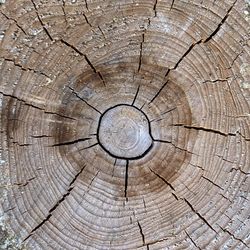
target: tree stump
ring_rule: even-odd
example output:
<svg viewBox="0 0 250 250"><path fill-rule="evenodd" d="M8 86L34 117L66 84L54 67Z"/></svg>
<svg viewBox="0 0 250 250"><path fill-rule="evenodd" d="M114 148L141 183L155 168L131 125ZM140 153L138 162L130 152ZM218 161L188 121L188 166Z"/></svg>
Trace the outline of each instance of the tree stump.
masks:
<svg viewBox="0 0 250 250"><path fill-rule="evenodd" d="M135 0L131 1L99 0L0 0L0 65L1 135L0 168L1 197L0 216L0 249L153 249L250 249L250 102L249 0Z"/></svg>

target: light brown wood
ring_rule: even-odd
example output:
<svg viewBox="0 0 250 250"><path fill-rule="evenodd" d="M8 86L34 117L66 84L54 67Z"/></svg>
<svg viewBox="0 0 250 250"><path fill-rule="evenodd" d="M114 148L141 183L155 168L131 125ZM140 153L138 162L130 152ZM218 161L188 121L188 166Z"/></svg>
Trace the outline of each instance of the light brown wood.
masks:
<svg viewBox="0 0 250 250"><path fill-rule="evenodd" d="M0 249L60 250L83 249L143 249L147 250L162 249L250 249L250 85L249 0L136 0L132 1L100 0L45 0L0 0L0 106L1 110L0 135Z"/></svg>

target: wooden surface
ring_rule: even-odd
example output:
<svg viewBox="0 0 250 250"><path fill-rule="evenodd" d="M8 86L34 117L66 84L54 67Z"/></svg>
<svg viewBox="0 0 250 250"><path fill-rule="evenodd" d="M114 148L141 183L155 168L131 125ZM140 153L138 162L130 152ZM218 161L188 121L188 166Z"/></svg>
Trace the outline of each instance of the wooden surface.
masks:
<svg viewBox="0 0 250 250"><path fill-rule="evenodd" d="M0 2L0 102L1 106L0 137L0 249L118 249L250 249L250 98L249 1L239 0L135 0L131 1L71 0L8 0Z"/></svg>

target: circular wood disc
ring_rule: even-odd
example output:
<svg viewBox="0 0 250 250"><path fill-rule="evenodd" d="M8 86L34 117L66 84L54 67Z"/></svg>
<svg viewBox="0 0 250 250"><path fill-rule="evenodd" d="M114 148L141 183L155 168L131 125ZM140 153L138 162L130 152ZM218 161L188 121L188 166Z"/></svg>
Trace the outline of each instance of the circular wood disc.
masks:
<svg viewBox="0 0 250 250"><path fill-rule="evenodd" d="M144 250L165 249L250 249L250 98L249 1L245 0L135 0L131 1L99 0L0 0L0 217L0 249L60 250L93 249L139 249Z"/></svg>

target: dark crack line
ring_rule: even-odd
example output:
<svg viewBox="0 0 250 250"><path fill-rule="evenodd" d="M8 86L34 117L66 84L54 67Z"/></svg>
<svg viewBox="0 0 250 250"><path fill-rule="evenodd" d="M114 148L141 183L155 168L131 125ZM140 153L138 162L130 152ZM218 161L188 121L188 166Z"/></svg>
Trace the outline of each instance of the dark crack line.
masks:
<svg viewBox="0 0 250 250"><path fill-rule="evenodd" d="M42 20L39 14L38 9L34 1L35 0L31 0L32 3L35 9L36 14L39 21L45 32L51 41L53 41L53 39L45 25Z"/></svg>
<svg viewBox="0 0 250 250"><path fill-rule="evenodd" d="M220 30L222 26L227 20L230 14L230 13L235 5L237 1L238 0L236 0L228 10L226 14L217 27L212 33L211 35L204 40L204 43L206 43L212 39Z"/></svg>
<svg viewBox="0 0 250 250"><path fill-rule="evenodd" d="M64 16L66 24L67 22L68 24L67 15L65 9L65 4L66 6L65 0L62 0L62 9Z"/></svg>
<svg viewBox="0 0 250 250"><path fill-rule="evenodd" d="M44 135L30 135L30 137L39 139L40 138L51 138L52 136L51 135L47 135L43 134Z"/></svg>
<svg viewBox="0 0 250 250"><path fill-rule="evenodd" d="M94 143L96 144L93 144L87 147L82 148L81 151L84 150L89 149L98 145L100 144L98 143Z"/></svg>
<svg viewBox="0 0 250 250"><path fill-rule="evenodd" d="M195 210L191 203L186 199L185 198L183 199L190 208L203 222L213 231L217 234L216 230L211 226L208 222L199 212Z"/></svg>
<svg viewBox="0 0 250 250"><path fill-rule="evenodd" d="M85 6L87 10L88 12L89 10L88 4L87 0L85 0Z"/></svg>
<svg viewBox="0 0 250 250"><path fill-rule="evenodd" d="M126 199L127 202L128 200L127 194L128 182L128 172L129 164L129 160L126 160L126 164L125 175L125 184L124 195Z"/></svg>
<svg viewBox="0 0 250 250"><path fill-rule="evenodd" d="M71 48L72 49L81 56L83 56L85 60L90 67L94 72L94 73L98 74L99 78L100 78L104 85L105 87L106 85L106 83L101 73L102 72L99 72L91 62L86 54L83 53L78 49L74 46L63 39L59 40L65 45Z"/></svg>
<svg viewBox="0 0 250 250"><path fill-rule="evenodd" d="M187 50L181 57L177 62L173 68L169 69L165 75L165 77L167 77L171 70L175 70L184 59L184 58L188 56L188 54L192 51L195 46L199 44L204 43L204 44L210 41L218 32L221 28L222 26L226 21L237 1L237 0L233 3L233 4L229 9L227 12L227 13L218 25L216 29L212 32L212 34L208 36L205 40L201 39L198 41L190 45L190 46ZM171 6L170 10L171 9L173 8L174 0L173 0Z"/></svg>
<svg viewBox="0 0 250 250"><path fill-rule="evenodd" d="M148 167L151 172L159 178L166 184L174 191L175 191L175 188L164 178L160 175L158 174L153 170L149 167Z"/></svg>
<svg viewBox="0 0 250 250"><path fill-rule="evenodd" d="M37 176L35 176L33 177L28 179L23 183L13 183L13 185L18 185L16 186L24 187L28 185L31 181L37 178Z"/></svg>
<svg viewBox="0 0 250 250"><path fill-rule="evenodd" d="M174 5L175 0L172 0L170 8L170 10L172 10Z"/></svg>
<svg viewBox="0 0 250 250"><path fill-rule="evenodd" d="M215 186L222 190L225 190L217 184L213 182L213 181L202 175L201 178L205 179L206 180Z"/></svg>
<svg viewBox="0 0 250 250"><path fill-rule="evenodd" d="M145 33L143 33L142 36L142 41L140 45L140 50L139 61L138 72L140 72L142 63L142 58L143 44L145 40Z"/></svg>
<svg viewBox="0 0 250 250"><path fill-rule="evenodd" d="M150 122L157 122L162 120L166 118L167 117L161 117L171 112L176 109L177 109L177 107L173 107L175 108L172 108L160 114L161 115L157 118L152 119Z"/></svg>
<svg viewBox="0 0 250 250"><path fill-rule="evenodd" d="M140 85L139 84L135 95L133 101L131 105L134 106L134 104L138 95L140 89Z"/></svg>
<svg viewBox="0 0 250 250"><path fill-rule="evenodd" d="M159 96L161 92L165 87L167 85L168 81L166 82L165 82L155 95L148 104L150 104Z"/></svg>
<svg viewBox="0 0 250 250"><path fill-rule="evenodd" d="M68 196L72 193L70 192L75 188L72 185L74 184L79 176L83 171L86 166L85 164L80 170L74 177L70 183L69 182L69 187L66 192L66 193L62 195L62 196L56 203L48 212L48 214L45 219L34 228L33 228L29 234L26 238L24 238L23 242L25 242L27 240L41 227L49 220L53 213L57 208L66 198Z"/></svg>
<svg viewBox="0 0 250 250"><path fill-rule="evenodd" d="M142 240L143 245L145 245L145 235L143 233L142 228L138 220L137 222L139 229Z"/></svg>
<svg viewBox="0 0 250 250"><path fill-rule="evenodd" d="M81 139L77 139L72 141L63 142L55 144L54 144L48 147L52 147L65 146L80 143L78 142L83 142L91 139L93 138L79 138Z"/></svg>
<svg viewBox="0 0 250 250"><path fill-rule="evenodd" d="M202 127L198 126L194 126L182 124L174 124L171 126L176 126L183 127L189 129L193 129L199 131L211 132L217 134L224 136L236 136L236 134L232 133L225 133L221 131L209 128Z"/></svg>
<svg viewBox="0 0 250 250"><path fill-rule="evenodd" d="M21 25L20 26L16 19L9 17L3 12L0 10L0 12L6 19L14 21L17 27L26 35L27 35L26 31L23 29Z"/></svg>
<svg viewBox="0 0 250 250"><path fill-rule="evenodd" d="M92 26L87 17L85 13L82 13L84 17L87 24L92 28Z"/></svg>
<svg viewBox="0 0 250 250"><path fill-rule="evenodd" d="M195 247L200 250L201 250L201 249L195 242L187 232L188 231L184 230L187 236Z"/></svg>
<svg viewBox="0 0 250 250"><path fill-rule="evenodd" d="M185 152L191 154L196 155L198 155L192 152L187 150L188 149L181 148L177 146L171 141L164 140L158 139L153 139L154 142L165 143L166 144L170 144L177 149L178 149Z"/></svg>
<svg viewBox="0 0 250 250"><path fill-rule="evenodd" d="M69 119L72 120L76 120L76 119L71 117L60 114L55 112L47 111L43 108L36 106L33 104L27 103L26 101L15 96L10 94L6 94L0 91L0 94L4 95L3 96L12 98L23 103L25 103L23 104L31 107L42 111L46 114L51 114L59 116L63 118Z"/></svg>
<svg viewBox="0 0 250 250"><path fill-rule="evenodd" d="M240 242L246 247L249 249L250 247L241 239L237 237L232 233L228 230L223 228L219 225L218 225L221 229L222 231L228 234L234 239Z"/></svg>
<svg viewBox="0 0 250 250"><path fill-rule="evenodd" d="M154 17L157 17L157 8L158 0L155 0L154 6L153 9L155 14Z"/></svg>
<svg viewBox="0 0 250 250"><path fill-rule="evenodd" d="M62 114L50 111L44 111L45 114L49 114L56 115L60 117L72 120L78 120L74 118L69 116L63 115Z"/></svg>
<svg viewBox="0 0 250 250"><path fill-rule="evenodd" d="M5 61L12 62L14 65L15 66L19 68L24 71L31 71L37 74L39 74L45 76L45 77L50 79L51 81L51 78L46 74L42 72L28 67L24 67L24 66L20 64L15 62L15 60L8 58L3 58Z"/></svg>
<svg viewBox="0 0 250 250"><path fill-rule="evenodd" d="M75 91L72 87L68 86L68 87L77 98L78 98L86 104L91 108L97 112L102 115L102 113L100 111L90 104L85 100L79 96L80 95L76 92Z"/></svg>

